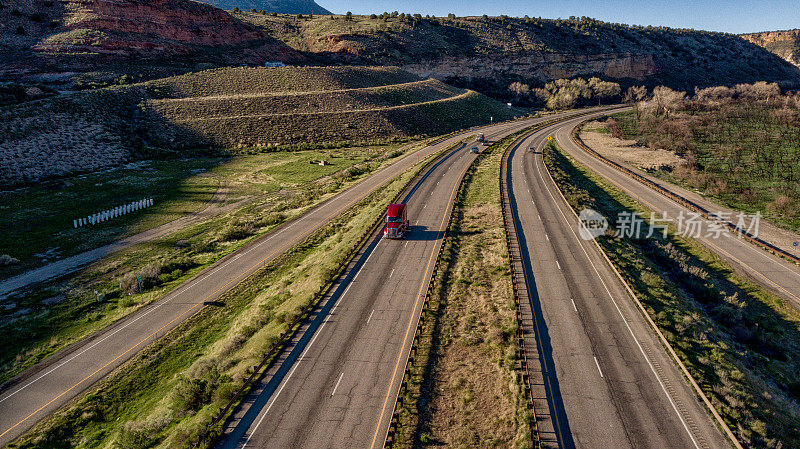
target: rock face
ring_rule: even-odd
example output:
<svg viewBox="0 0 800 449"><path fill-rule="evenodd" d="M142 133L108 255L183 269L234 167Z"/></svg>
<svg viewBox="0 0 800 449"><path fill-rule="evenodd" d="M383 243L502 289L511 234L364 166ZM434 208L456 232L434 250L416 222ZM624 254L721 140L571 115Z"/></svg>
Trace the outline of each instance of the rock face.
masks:
<svg viewBox="0 0 800 449"><path fill-rule="evenodd" d="M658 71L651 54L634 55L630 54L569 55L558 53L524 53L522 54L501 54L496 56L474 57L449 57L427 60L403 66L403 69L424 77L430 77L443 80L456 77L468 80L483 79L491 79L499 74L526 77L534 76L545 80L563 78L568 78L573 76L601 74L608 77L643 79L650 76L656 75Z"/></svg>
<svg viewBox="0 0 800 449"><path fill-rule="evenodd" d="M189 54L198 47L230 46L264 38L264 33L251 25L240 22L226 12L202 3L184 0L70 0L63 2L65 8L64 27L32 46L34 51L65 54L85 52L131 56L157 53L161 56L172 54Z"/></svg>
<svg viewBox="0 0 800 449"><path fill-rule="evenodd" d="M272 12L288 14L331 14L331 12L320 6L313 0L199 0L223 9L230 9L237 7L243 11L248 11L252 9L263 10L266 12Z"/></svg>
<svg viewBox="0 0 800 449"><path fill-rule="evenodd" d="M746 34L740 36L750 42L760 46L774 53L783 59L799 67L800 67L800 29L793 30L766 32Z"/></svg>

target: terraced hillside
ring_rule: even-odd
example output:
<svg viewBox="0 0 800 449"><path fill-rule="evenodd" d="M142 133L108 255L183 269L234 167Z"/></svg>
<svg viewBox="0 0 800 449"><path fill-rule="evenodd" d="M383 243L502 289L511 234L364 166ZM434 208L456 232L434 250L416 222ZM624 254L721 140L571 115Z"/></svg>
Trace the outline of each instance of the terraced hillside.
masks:
<svg viewBox="0 0 800 449"><path fill-rule="evenodd" d="M0 182L6 185L16 185L114 166L130 161L163 154L163 150L180 150L182 156L192 155L197 150L210 148L227 149L351 141L364 142L440 134L478 124L511 118L514 114L502 104L474 92L455 88L434 79L425 80L396 68L334 67L286 68L236 68L211 70L133 85L57 96L0 109Z"/></svg>

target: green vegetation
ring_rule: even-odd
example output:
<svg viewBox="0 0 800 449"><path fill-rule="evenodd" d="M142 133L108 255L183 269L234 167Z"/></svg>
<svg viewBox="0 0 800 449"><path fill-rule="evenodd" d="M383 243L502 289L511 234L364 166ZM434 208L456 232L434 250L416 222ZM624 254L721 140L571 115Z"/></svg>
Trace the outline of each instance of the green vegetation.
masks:
<svg viewBox="0 0 800 449"><path fill-rule="evenodd" d="M560 110L571 109L580 106L617 102L621 99L621 87L618 83L603 81L596 77L591 77L588 81L582 78L570 79L559 79L545 84L543 88L536 88L532 89L526 84L515 82L509 86L509 91L514 93L516 102L522 104L544 106L551 110Z"/></svg>
<svg viewBox="0 0 800 449"><path fill-rule="evenodd" d="M670 172L655 170L654 174L690 188L695 189L731 208L751 212L759 211L777 223L794 230L800 230L800 120L800 97L796 94L781 94L777 85L762 83L751 85L739 85L734 88L718 87L698 90L693 99L686 99L683 93L660 87L646 107L637 107L637 112L618 114L615 120L607 125L614 135L637 140L641 145L673 151L684 156L687 162Z"/></svg>
<svg viewBox="0 0 800 449"><path fill-rule="evenodd" d="M218 149L233 152L270 151L316 145L329 146L371 144L389 141L403 141L419 136L432 136L488 122L507 120L518 114L500 103L476 93L454 88L434 80L425 81L396 68L340 67L231 68L206 71L137 84L62 95L8 107L0 107L0 182L10 186L118 166L131 160L186 157L219 153Z"/></svg>
<svg viewBox="0 0 800 449"><path fill-rule="evenodd" d="M192 448L213 418L232 396L277 337L311 301L315 292L337 275L335 268L351 254L352 246L383 212L389 200L407 185L422 166L417 165L348 210L288 253L239 284L219 299L220 305L207 307L121 367L84 397L40 423L29 433L11 446L20 448L93 447L105 446L131 448Z"/></svg>
<svg viewBox="0 0 800 449"><path fill-rule="evenodd" d="M771 53L734 35L685 29L608 23L586 17L553 20L529 17L434 17L402 13L384 13L379 15L343 17L317 16L313 19L298 20L290 16L269 17L257 14L240 13L236 17L262 28L271 36L299 51L312 53L333 61L356 60L362 63L401 66L427 60L436 60L444 57L479 56L492 60L506 56L531 53L541 55L549 63L562 63L561 55L584 55L590 60L598 55L619 55L628 57L635 70L641 70L651 86L659 83L681 88L763 80L798 80L797 72ZM510 99L514 96L506 90L510 83L517 81L538 87L550 80L548 70L533 70L514 73L497 73L485 78L454 75L448 82L459 86L472 88L499 98ZM608 70L605 76L618 78L639 77L638 73ZM576 62L572 56L563 61ZM585 73L591 74L591 68L587 65Z"/></svg>
<svg viewBox="0 0 800 449"><path fill-rule="evenodd" d="M648 312L706 394L745 447L775 448L799 446L800 442L800 386L797 375L800 370L800 361L796 356L800 350L800 314L795 308L734 272L729 265L695 240L673 234L664 239L658 232L653 238L629 239L608 235L599 237L598 242L642 302ZM564 154L553 145L546 147L545 160L557 183L574 209L592 208L611 218L611 228L620 212L637 212L649 217L649 211Z"/></svg>
<svg viewBox="0 0 800 449"><path fill-rule="evenodd" d="M454 215L434 280L433 293L426 308L418 346L400 413L397 437L394 447L510 447L525 448L532 447L530 421L521 379L515 369L517 346L515 335L517 327L501 211L498 179L503 149L514 140L513 136L487 150L467 173L454 209Z"/></svg>
<svg viewBox="0 0 800 449"><path fill-rule="evenodd" d="M46 215L39 219L50 227L53 237L66 247L70 243L75 249L81 240L90 238L98 243L124 233L135 232L169 220L196 207L198 185L223 183L229 191L217 206L216 214L175 230L166 236L133 246L104 259L80 272L4 301L0 321L0 331L6 334L0 355L0 383L68 345L143 307L176 287L203 268L269 230L349 186L405 153L394 146L377 147L285 153L269 153L233 158L184 183L175 183L176 189L158 206L112 220L96 229L89 227L68 234ZM140 186L134 183L168 182L148 179L158 173L132 170L123 177L100 173L85 184L75 184L79 192L88 194L97 179L109 183L114 179L129 182L127 189L120 188L116 195L136 195ZM64 197L48 198L47 192L57 196L60 192L33 189L32 197L40 201L65 202L64 206L54 208L58 215L72 223L68 205L74 202L65 187ZM145 289L140 295L135 280L139 274L146 278ZM94 290L105 294L105 301L98 303ZM99 188L95 200L108 199ZM322 166L308 163L324 159L329 165ZM29 214L41 213L31 206ZM49 203L37 206L47 210ZM46 243L28 243L33 247Z"/></svg>

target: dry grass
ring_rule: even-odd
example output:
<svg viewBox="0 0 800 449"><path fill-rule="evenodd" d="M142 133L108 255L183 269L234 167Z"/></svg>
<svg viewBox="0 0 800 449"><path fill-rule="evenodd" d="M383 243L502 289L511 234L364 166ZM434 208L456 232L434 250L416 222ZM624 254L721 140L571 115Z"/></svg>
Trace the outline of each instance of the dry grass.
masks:
<svg viewBox="0 0 800 449"><path fill-rule="evenodd" d="M430 303L438 318L426 321L419 353L427 363L420 364L419 372L412 373L411 400L406 400L401 416L396 447L430 447L443 446L460 448L531 447L530 429L523 391L514 368L517 349L515 337L516 321L500 205L498 178L502 151L498 149L481 160L472 174L465 180L466 186L454 212L455 216L450 239L446 244L437 283L444 286L436 289Z"/></svg>

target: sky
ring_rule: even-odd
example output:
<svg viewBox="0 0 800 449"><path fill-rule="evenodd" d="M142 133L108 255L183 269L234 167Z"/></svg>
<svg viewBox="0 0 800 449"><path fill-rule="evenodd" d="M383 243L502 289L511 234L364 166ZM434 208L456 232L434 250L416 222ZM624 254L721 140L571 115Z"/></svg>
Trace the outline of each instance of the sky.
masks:
<svg viewBox="0 0 800 449"><path fill-rule="evenodd" d="M562 18L587 16L605 21L641 25L667 26L677 28L687 28L734 33L742 33L800 28L800 3L796 0L747 1L743 0L676 0L672 1L662 0L651 1L645 0L556 0L540 1L509 0L501 1L459 0L438 0L434 2L418 0L393 1L389 0L317 0L317 3L336 14L343 14L348 11L358 14L366 14L396 11L426 15L444 16L452 12L458 16L477 15L504 15L520 17Z"/></svg>

